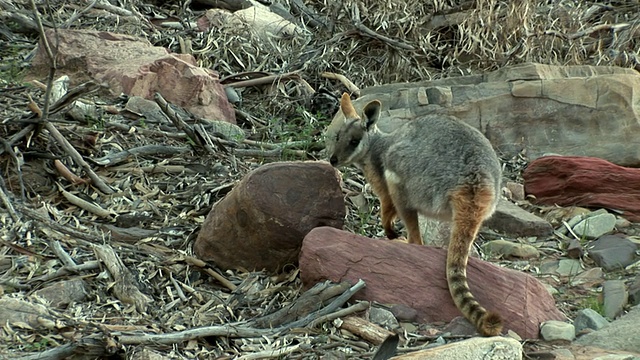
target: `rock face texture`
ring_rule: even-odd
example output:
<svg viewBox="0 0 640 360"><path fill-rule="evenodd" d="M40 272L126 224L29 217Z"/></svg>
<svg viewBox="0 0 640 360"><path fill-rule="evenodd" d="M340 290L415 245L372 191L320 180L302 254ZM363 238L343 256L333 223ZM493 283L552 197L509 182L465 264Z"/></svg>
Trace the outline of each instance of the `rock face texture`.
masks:
<svg viewBox="0 0 640 360"><path fill-rule="evenodd" d="M582 345L588 345L600 347L604 349L608 349L632 351L636 353L640 353L640 338L638 335L638 324L640 321L640 308L633 308L628 313L612 323L608 326L602 328L596 331L582 336L576 340L576 343Z"/></svg>
<svg viewBox="0 0 640 360"><path fill-rule="evenodd" d="M187 54L171 54L165 48L152 46L149 41L131 36L107 32L78 30L58 29L58 38L59 42L57 64L59 74L67 74L75 84L89 80L86 75L100 83L107 83L110 91L116 95L123 93L133 96L140 96L151 100L157 91L170 103L183 107L198 116L211 120L220 120L235 123L235 113L227 98L216 72L197 66L194 56ZM49 69L47 56L43 46L39 46L32 65L33 76L45 76ZM55 36L53 30L46 30L50 44L54 43Z"/></svg>
<svg viewBox="0 0 640 360"><path fill-rule="evenodd" d="M622 167L602 159L590 157L556 156L545 156L531 162L523 173L525 192L529 195L533 195L532 202L549 205L600 207L621 211L620 215L631 221L640 222L640 169Z"/></svg>
<svg viewBox="0 0 640 360"><path fill-rule="evenodd" d="M303 238L308 232L317 226L328 226L342 228L345 215L345 206L340 185L340 177L336 170L325 162L279 162L261 166L243 178L227 196L214 205L202 226L194 245L195 255L206 261L212 261L222 268L244 268L250 270L266 269L271 272L276 272L288 265L296 265Z"/></svg>
<svg viewBox="0 0 640 360"><path fill-rule="evenodd" d="M456 116L483 132L497 150L507 156L515 156L525 149L529 158L534 159L549 153L564 155L599 157L624 166L640 166L640 100L640 74L631 69L612 67L574 66L555 66L530 63L503 68L483 75L474 75L420 82L384 85L362 89L362 97L353 102L357 110L373 99L380 99L383 105L382 120L378 123L382 131L389 131L397 122L426 114L442 113Z"/></svg>
<svg viewBox="0 0 640 360"><path fill-rule="evenodd" d="M492 337L488 338L478 337L473 338L435 347L430 349L422 350L392 357L391 360L421 360L425 359L434 360L467 359L493 359L497 360L501 359L518 360L522 359L522 345L515 339L504 337Z"/></svg>
<svg viewBox="0 0 640 360"><path fill-rule="evenodd" d="M354 283L359 279L366 281L366 287L356 294L354 298L388 304L401 304L416 310L416 320L422 322L449 321L461 314L451 300L445 277L446 250L432 247L411 245L397 241L375 240L328 227L313 229L305 238L299 260L301 278L305 287L310 287L320 281L350 281ZM539 323L549 320L565 320L564 315L556 308L554 300L542 284L530 275L507 269L471 257L468 270L470 286L480 303L503 315L506 330L516 331L522 338L538 338Z"/></svg>

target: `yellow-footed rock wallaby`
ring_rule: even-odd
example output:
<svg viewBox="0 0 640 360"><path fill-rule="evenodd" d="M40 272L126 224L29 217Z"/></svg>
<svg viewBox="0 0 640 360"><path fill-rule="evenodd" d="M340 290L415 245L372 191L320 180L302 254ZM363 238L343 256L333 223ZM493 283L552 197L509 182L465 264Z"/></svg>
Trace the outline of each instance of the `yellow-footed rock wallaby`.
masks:
<svg viewBox="0 0 640 360"><path fill-rule="evenodd" d="M381 133L376 125L381 113L381 101L374 100L365 105L360 116L356 111L349 96L346 92L341 99L340 111L325 132L326 150L332 165L336 167L353 164L360 168L381 202L381 219L386 236L391 239L399 237L392 225L397 215L404 223L408 233L408 243L423 244L418 222L418 214L452 222L452 227L446 263L446 275L449 289L456 306L483 336L495 336L502 332L502 319L498 314L488 311L478 303L469 289L466 272L469 251L483 221L493 214L500 194L501 168L499 161L490 143L480 131L451 116L441 115L427 115L408 121L390 133Z"/></svg>

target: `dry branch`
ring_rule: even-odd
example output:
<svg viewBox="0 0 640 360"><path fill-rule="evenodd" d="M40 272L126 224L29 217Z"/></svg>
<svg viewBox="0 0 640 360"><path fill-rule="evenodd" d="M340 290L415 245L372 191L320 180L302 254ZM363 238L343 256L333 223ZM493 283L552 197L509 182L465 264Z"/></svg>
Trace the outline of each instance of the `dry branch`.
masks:
<svg viewBox="0 0 640 360"><path fill-rule="evenodd" d="M114 295L125 304L131 304L135 305L136 309L139 313L146 313L147 307L153 300L141 292L136 285L137 281L131 272L127 268L111 246L107 245L94 245L93 248L97 258L104 264L110 273L114 281L113 288Z"/></svg>
<svg viewBox="0 0 640 360"><path fill-rule="evenodd" d="M357 316L348 316L350 317L343 318L340 327L362 338L375 345L380 345L391 336L395 335L394 333L381 327L362 318Z"/></svg>
<svg viewBox="0 0 640 360"><path fill-rule="evenodd" d="M68 235L74 239L74 241L85 242L85 244L98 243L103 239L92 234L74 229L54 221L37 211L20 204L16 204L16 208L24 215L40 223L44 228L51 229L62 234Z"/></svg>
<svg viewBox="0 0 640 360"><path fill-rule="evenodd" d="M203 143L202 139L189 124L186 123L182 118L170 105L164 98L161 94L156 92L154 95L154 99L163 112L165 114L178 130L184 131L185 133L198 147L206 149L208 152L213 153L213 149L209 147L206 143Z"/></svg>
<svg viewBox="0 0 640 360"><path fill-rule="evenodd" d="M87 201L63 189L61 185L58 184L58 188L66 200L67 199L70 203L101 217L109 218L116 213L107 210L96 204Z"/></svg>
<svg viewBox="0 0 640 360"><path fill-rule="evenodd" d="M351 94L356 96L356 97L360 96L360 89L350 80L345 76L343 75L330 72L324 72L320 74L323 77L340 81L348 90Z"/></svg>
<svg viewBox="0 0 640 360"><path fill-rule="evenodd" d="M119 164L127 160L132 157L139 157L151 155L159 155L168 156L175 155L187 152L192 149L188 147L176 147L161 145L146 145L142 146L107 155L103 157L91 160L96 164L104 166L110 166Z"/></svg>
<svg viewBox="0 0 640 360"><path fill-rule="evenodd" d="M379 34L374 31L370 29L360 22L356 22L354 26L361 34L378 40L388 44L391 46L405 50L414 51L415 47L398 40L395 40L383 35Z"/></svg>
<svg viewBox="0 0 640 360"><path fill-rule="evenodd" d="M201 260L194 257L189 256L185 256L184 259L190 265L198 267L204 270L208 274L214 278L227 288L232 291L236 290L236 285L235 285L212 269L207 263Z"/></svg>

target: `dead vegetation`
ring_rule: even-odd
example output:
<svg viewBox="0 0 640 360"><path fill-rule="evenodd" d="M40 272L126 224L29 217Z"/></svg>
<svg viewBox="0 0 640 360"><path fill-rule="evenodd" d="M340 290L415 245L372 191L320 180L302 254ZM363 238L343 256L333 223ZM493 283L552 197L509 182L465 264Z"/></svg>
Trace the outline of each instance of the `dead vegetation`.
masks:
<svg viewBox="0 0 640 360"><path fill-rule="evenodd" d="M376 345L340 331L340 322L310 311L322 320L297 324L284 330L255 327L255 320L299 302L301 291L296 269L274 276L255 271L222 271L191 257L190 244L209 209L245 174L266 161L320 158L321 132L336 107L332 97L345 90L344 83L321 74L328 72L343 75L358 87L477 73L528 61L556 64L615 65L640 69L640 4L636 1L463 1L295 1L281 3L304 33L292 36L264 36L249 26L229 26L222 23L203 33L192 26L203 14L201 1L147 3L143 1L94 2L50 1L37 3L44 25L131 33L177 52L193 53L201 65L218 71L223 82L240 93L242 100L237 106L240 124L247 134L247 140L215 139L208 147L195 145L187 132L177 130L173 124L126 119L119 112L127 99L108 97L84 88L70 99L95 104L103 111L84 123L69 118L69 98L47 109L44 101L47 90L22 81L37 40L38 28L31 5L28 1L0 0L0 141L0 292L1 298L40 304L39 290L63 281L82 279L85 283L86 298L57 309L48 306L39 317L39 328L28 322L0 329L0 356L15 358L47 350L40 359L71 356L135 358L144 351L155 351L168 358L334 358L371 358ZM366 198L351 197L347 229L364 234L380 235L377 216ZM432 338L404 333L403 351L429 344ZM352 195L363 191L362 180L351 173L345 184ZM524 163L524 159L507 159L514 177ZM118 162L97 162L120 152L128 152ZM30 312L34 309L7 307L1 311ZM241 2L219 2L243 7Z"/></svg>

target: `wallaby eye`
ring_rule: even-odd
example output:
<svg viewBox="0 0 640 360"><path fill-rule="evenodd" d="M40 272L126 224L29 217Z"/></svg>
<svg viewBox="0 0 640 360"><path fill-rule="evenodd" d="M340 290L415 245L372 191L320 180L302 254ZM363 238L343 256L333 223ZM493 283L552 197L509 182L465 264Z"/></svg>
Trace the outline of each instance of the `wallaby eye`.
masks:
<svg viewBox="0 0 640 360"><path fill-rule="evenodd" d="M357 147L360 141L360 139L353 139L351 140L350 140L349 144L350 146Z"/></svg>

